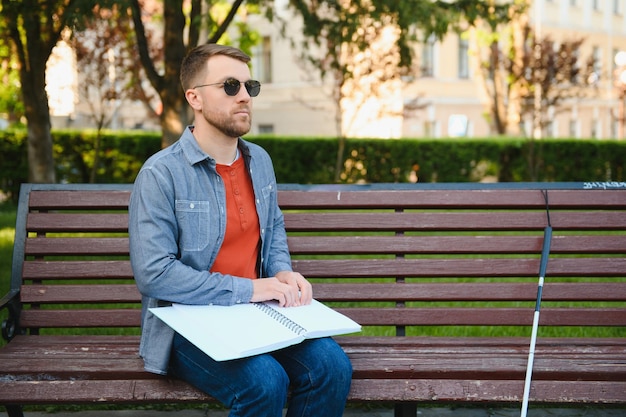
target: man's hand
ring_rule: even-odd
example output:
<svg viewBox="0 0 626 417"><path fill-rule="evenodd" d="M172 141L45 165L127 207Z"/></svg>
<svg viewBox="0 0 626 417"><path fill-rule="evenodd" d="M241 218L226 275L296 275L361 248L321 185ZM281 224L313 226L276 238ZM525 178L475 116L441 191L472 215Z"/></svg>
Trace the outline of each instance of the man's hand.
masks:
<svg viewBox="0 0 626 417"><path fill-rule="evenodd" d="M252 302L258 302L272 300L277 300L280 306L289 307L310 304L312 297L312 289L311 285L300 273L288 271L283 271L276 274L276 277L253 280L253 291Z"/></svg>
<svg viewBox="0 0 626 417"><path fill-rule="evenodd" d="M297 272L286 271L282 271L278 273L277 272L276 277L279 281L288 285L292 288L296 290L297 297L295 305L305 305L310 304L313 296L312 293L312 286L301 274Z"/></svg>

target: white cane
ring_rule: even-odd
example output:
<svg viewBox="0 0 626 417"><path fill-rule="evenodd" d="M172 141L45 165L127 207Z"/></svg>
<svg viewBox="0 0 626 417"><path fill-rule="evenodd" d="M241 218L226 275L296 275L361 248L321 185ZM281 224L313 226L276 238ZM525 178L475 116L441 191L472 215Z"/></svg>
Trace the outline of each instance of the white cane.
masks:
<svg viewBox="0 0 626 417"><path fill-rule="evenodd" d="M543 286L550 249L552 232L548 208L548 201L547 192L543 191L546 204L546 208L548 221L548 225L544 230L544 237L540 263L538 289L533 321L531 337L525 382L523 399L521 411L521 417L526 417L528 408L528 404L533 367L536 342L538 327Z"/></svg>

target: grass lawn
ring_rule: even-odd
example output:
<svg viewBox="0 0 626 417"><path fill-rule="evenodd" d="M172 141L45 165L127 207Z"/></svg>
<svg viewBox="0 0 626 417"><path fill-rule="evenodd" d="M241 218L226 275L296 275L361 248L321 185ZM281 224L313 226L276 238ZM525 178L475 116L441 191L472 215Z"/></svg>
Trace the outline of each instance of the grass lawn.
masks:
<svg viewBox="0 0 626 417"><path fill-rule="evenodd" d="M0 291L4 294L9 288L11 265L11 261L14 237L16 214L16 208L13 204L7 203L2 203L0 206Z"/></svg>
<svg viewBox="0 0 626 417"><path fill-rule="evenodd" d="M8 291L10 287L11 266L14 236L16 213L16 209L15 205L6 202L0 204L0 297L5 295ZM0 322L4 321L7 316L6 310L0 311ZM4 344L3 338L0 338L0 346Z"/></svg>

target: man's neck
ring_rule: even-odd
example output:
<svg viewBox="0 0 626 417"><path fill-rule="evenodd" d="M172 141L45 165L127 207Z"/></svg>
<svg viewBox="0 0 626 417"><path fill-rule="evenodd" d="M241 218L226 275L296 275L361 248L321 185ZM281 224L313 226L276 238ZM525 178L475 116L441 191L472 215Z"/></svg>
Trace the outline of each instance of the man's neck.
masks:
<svg viewBox="0 0 626 417"><path fill-rule="evenodd" d="M222 133L217 131L213 132L200 129L196 126L193 131L194 136L201 149L214 159L219 164L228 165L233 163L237 155L238 138L226 137Z"/></svg>

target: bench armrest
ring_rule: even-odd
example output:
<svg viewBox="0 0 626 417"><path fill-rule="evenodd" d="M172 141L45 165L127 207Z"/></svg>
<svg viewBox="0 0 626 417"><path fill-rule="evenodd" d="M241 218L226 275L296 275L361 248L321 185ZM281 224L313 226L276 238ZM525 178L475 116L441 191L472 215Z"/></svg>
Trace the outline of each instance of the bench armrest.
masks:
<svg viewBox="0 0 626 417"><path fill-rule="evenodd" d="M15 289L12 289L0 299L0 311L6 308L8 311L8 317L2 323L1 332L2 330L2 337L9 342L19 331L19 319L21 308L21 304L19 300L19 290Z"/></svg>

